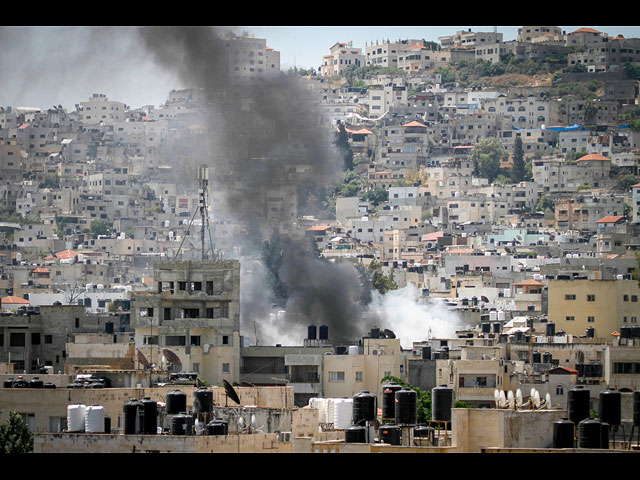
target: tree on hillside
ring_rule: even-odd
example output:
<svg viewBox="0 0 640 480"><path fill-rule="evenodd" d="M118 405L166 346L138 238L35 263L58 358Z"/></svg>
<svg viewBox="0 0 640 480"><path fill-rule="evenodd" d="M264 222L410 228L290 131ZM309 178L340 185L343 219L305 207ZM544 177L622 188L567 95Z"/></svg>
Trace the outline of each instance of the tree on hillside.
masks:
<svg viewBox="0 0 640 480"><path fill-rule="evenodd" d="M526 168L524 158L524 154L522 141L521 137L516 137L514 144L513 163L511 174L511 178L513 183L517 183L523 181L526 176Z"/></svg>
<svg viewBox="0 0 640 480"><path fill-rule="evenodd" d="M8 420L2 425L0 425L0 453L33 453L33 435L21 416L14 412L10 412Z"/></svg>
<svg viewBox="0 0 640 480"><path fill-rule="evenodd" d="M354 166L353 156L353 152L349 143L349 138L345 126L341 123L339 126L338 132L336 133L334 142L337 148L339 157L342 159L344 170L352 170Z"/></svg>
<svg viewBox="0 0 640 480"><path fill-rule="evenodd" d="M500 142L495 138L487 138L477 143L473 148L471 158L474 163L476 174L486 178L491 182L500 174L500 162L508 156L507 152Z"/></svg>

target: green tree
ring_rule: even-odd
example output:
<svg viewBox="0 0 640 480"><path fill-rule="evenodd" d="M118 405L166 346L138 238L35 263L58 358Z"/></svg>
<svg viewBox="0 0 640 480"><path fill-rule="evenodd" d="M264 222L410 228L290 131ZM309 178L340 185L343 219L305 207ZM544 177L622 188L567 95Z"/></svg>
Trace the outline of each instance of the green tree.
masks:
<svg viewBox="0 0 640 480"><path fill-rule="evenodd" d="M101 219L96 219L91 222L90 226L90 230L93 235L97 237L99 235L109 235L109 228L107 224Z"/></svg>
<svg viewBox="0 0 640 480"><path fill-rule="evenodd" d="M513 162L511 173L512 183L518 183L525 180L526 176L526 168L524 159L524 155L522 139L518 135L515 139L514 145Z"/></svg>
<svg viewBox="0 0 640 480"><path fill-rule="evenodd" d="M474 163L477 174L488 179L491 183L500 173L500 162L509 156L507 152L497 138L487 138L475 144L473 148L471 158Z"/></svg>
<svg viewBox="0 0 640 480"><path fill-rule="evenodd" d="M382 294L384 294L391 290L399 288L394 279L393 271L391 271L389 275L383 275L382 268L381 264L374 260L369 264L368 271L371 278L371 282L372 286Z"/></svg>
<svg viewBox="0 0 640 480"><path fill-rule="evenodd" d="M385 203L388 199L388 190L384 189L380 187L375 187L375 188L367 190L362 196L363 199L370 202L373 206L377 206L381 203Z"/></svg>
<svg viewBox="0 0 640 480"><path fill-rule="evenodd" d="M10 412L8 420L4 424L0 426L0 453L33 453L33 435L21 416L14 412Z"/></svg>
<svg viewBox="0 0 640 480"><path fill-rule="evenodd" d="M353 153L351 147L349 143L349 138L345 128L344 124L340 124L338 131L336 134L334 142L337 148L340 159L341 158L344 168L344 170L348 171L353 169L354 165L353 157Z"/></svg>

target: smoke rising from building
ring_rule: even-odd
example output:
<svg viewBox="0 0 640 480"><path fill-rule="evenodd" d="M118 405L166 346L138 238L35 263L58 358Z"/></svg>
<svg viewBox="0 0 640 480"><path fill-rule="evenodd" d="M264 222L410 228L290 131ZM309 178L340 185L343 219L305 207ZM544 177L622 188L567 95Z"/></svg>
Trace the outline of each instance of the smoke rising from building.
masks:
<svg viewBox="0 0 640 480"><path fill-rule="evenodd" d="M353 341L365 335L372 326L395 329L408 339L418 335L426 337L425 322L437 333L446 314L417 307L409 289L374 299L373 312L365 316L367 288L360 271L348 262L331 262L319 257L305 242L295 238L295 222L299 214L314 213L311 197L342 173L343 160L331 146L333 133L326 130L312 96L295 77L282 74L248 83L229 80L232 72L230 45L223 36L229 31L208 27L148 27L137 30L141 43L157 63L177 73L184 84L201 90L206 107L203 120L207 134L190 136L176 153L176 175L195 179L195 172L202 162L209 166L214 213L246 225L245 235L237 239L244 252L241 292L241 327L245 336L256 336L261 343L291 341L300 343L309 324L329 326L329 339L335 344ZM259 262L260 252L266 247L273 250ZM272 315L279 309L286 309L286 316Z"/></svg>

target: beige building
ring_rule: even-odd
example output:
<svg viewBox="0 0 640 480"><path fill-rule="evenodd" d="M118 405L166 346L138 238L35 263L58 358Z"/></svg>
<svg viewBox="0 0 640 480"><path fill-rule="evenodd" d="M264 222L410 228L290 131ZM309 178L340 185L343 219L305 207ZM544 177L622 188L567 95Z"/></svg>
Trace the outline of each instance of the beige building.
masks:
<svg viewBox="0 0 640 480"><path fill-rule="evenodd" d="M407 359L403 356L399 339L364 338L361 349L342 355L324 355L323 390L325 398L335 398L346 397L350 398L361 391L368 391L375 394L378 398L382 398L382 378L389 375L401 378L406 378L407 372Z"/></svg>
<svg viewBox="0 0 640 480"><path fill-rule="evenodd" d="M617 332L622 326L637 326L640 315L640 289L636 280L549 280L548 287L548 303L549 321L555 323L557 330L562 330L573 335L585 335L587 328L594 328L596 337L608 338L612 332Z"/></svg>
<svg viewBox="0 0 640 480"><path fill-rule="evenodd" d="M364 65L365 57L362 53L361 49L353 47L352 42L346 43L340 43L340 42L333 45L330 49L330 54L323 57L322 61L321 72L322 76L333 76L342 74L348 67L352 66L359 67Z"/></svg>
<svg viewBox="0 0 640 480"><path fill-rule="evenodd" d="M223 379L231 382L240 381L239 289L240 266L238 261L179 262L155 262L154 282L155 294L138 293L132 296L132 325L135 329L135 345L152 364L164 364L175 370L193 371L212 384L220 384Z"/></svg>

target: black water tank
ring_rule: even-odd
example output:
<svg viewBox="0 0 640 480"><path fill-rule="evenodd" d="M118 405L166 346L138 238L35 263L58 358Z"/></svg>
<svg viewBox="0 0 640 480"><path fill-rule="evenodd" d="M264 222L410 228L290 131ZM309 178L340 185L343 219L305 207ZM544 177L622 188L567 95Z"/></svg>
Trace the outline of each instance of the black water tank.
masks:
<svg viewBox="0 0 640 480"><path fill-rule="evenodd" d="M582 386L577 386L574 388L569 390L568 395L568 418L577 425L583 420L588 418L590 413L590 392Z"/></svg>
<svg viewBox="0 0 640 480"><path fill-rule="evenodd" d="M193 396L193 409L194 413L209 413L213 411L213 392L207 388L201 387L194 391Z"/></svg>
<svg viewBox="0 0 640 480"><path fill-rule="evenodd" d="M135 398L131 398L129 401L124 404L123 412L124 414L124 434L135 434L140 433L139 410L142 406L141 402L137 401Z"/></svg>
<svg viewBox="0 0 640 480"><path fill-rule="evenodd" d="M612 389L608 389L599 393L599 407L598 409L600 421L608 423L610 425L617 426L621 425L621 402L622 394L618 391Z"/></svg>
<svg viewBox="0 0 640 480"><path fill-rule="evenodd" d="M633 392L633 425L636 426L640 426L640 390L637 390Z"/></svg>
<svg viewBox="0 0 640 480"><path fill-rule="evenodd" d="M172 415L187 411L187 397L185 393L179 390L173 390L175 391L168 392L166 396L166 412L168 415Z"/></svg>
<svg viewBox="0 0 640 480"><path fill-rule="evenodd" d="M413 390L404 387L395 392L395 423L399 425L412 425L416 424L417 418L417 393Z"/></svg>
<svg viewBox="0 0 640 480"><path fill-rule="evenodd" d="M111 433L111 419L109 416L105 416L104 419L104 433L109 434Z"/></svg>
<svg viewBox="0 0 640 480"><path fill-rule="evenodd" d="M413 434L414 438L428 438L432 435L433 428L426 425L417 425L413 430Z"/></svg>
<svg viewBox="0 0 640 480"><path fill-rule="evenodd" d="M317 327L314 325L309 325L308 328L308 336L307 338L311 340L315 340L317 337Z"/></svg>
<svg viewBox="0 0 640 480"><path fill-rule="evenodd" d="M578 423L578 448L600 448L601 444L601 424L599 421L592 419L585 419Z"/></svg>
<svg viewBox="0 0 640 480"><path fill-rule="evenodd" d="M622 326L620 329L620 337L623 338L627 339L632 338L632 331L631 327L626 326Z"/></svg>
<svg viewBox="0 0 640 480"><path fill-rule="evenodd" d="M401 445L402 431L400 427L396 425L386 424L381 426L379 430L380 440L383 443L393 445Z"/></svg>
<svg viewBox="0 0 640 480"><path fill-rule="evenodd" d="M574 448L575 424L567 418L561 418L553 423L553 448Z"/></svg>
<svg viewBox="0 0 640 480"><path fill-rule="evenodd" d="M363 426L359 425L353 425L345 429L345 443L367 443L367 428Z"/></svg>
<svg viewBox="0 0 640 480"><path fill-rule="evenodd" d="M7 379L3 380L3 388L12 388L14 379L10 378L11 379Z"/></svg>
<svg viewBox="0 0 640 480"><path fill-rule="evenodd" d="M532 354L533 359L533 363L537 364L541 363L541 353L538 351L534 351Z"/></svg>
<svg viewBox="0 0 640 480"><path fill-rule="evenodd" d="M392 382L383 386L382 395L382 419L395 419L395 393L403 387L397 384Z"/></svg>
<svg viewBox="0 0 640 480"><path fill-rule="evenodd" d="M552 354L549 352L545 352L542 357L543 363L547 364L552 362Z"/></svg>
<svg viewBox="0 0 640 480"><path fill-rule="evenodd" d="M601 427L600 448L603 449L608 449L609 447L609 424L605 422L601 422Z"/></svg>
<svg viewBox="0 0 640 480"><path fill-rule="evenodd" d="M50 382L46 382L45 384L44 382L43 388L54 389L56 388L56 385L54 383Z"/></svg>
<svg viewBox="0 0 640 480"><path fill-rule="evenodd" d="M453 389L448 387L445 384L432 389L432 420L447 422L451 421L451 410L453 406Z"/></svg>
<svg viewBox="0 0 640 480"><path fill-rule="evenodd" d="M363 391L353 396L352 411L352 421L354 425L363 425L368 421L372 421L376 419L377 407L377 396L367 391Z"/></svg>
<svg viewBox="0 0 640 480"><path fill-rule="evenodd" d="M193 424L191 416L186 414L177 414L172 416L171 422L171 426L170 431L172 435L192 435L192 426Z"/></svg>
<svg viewBox="0 0 640 480"><path fill-rule="evenodd" d="M555 334L555 324L552 322L548 322L546 326L546 336L554 336Z"/></svg>
<svg viewBox="0 0 640 480"><path fill-rule="evenodd" d="M496 322L492 323L492 329L493 333L500 333L501 331L501 323L499 322Z"/></svg>
<svg viewBox="0 0 640 480"><path fill-rule="evenodd" d="M228 435L228 422L222 419L214 419L206 425L206 431L207 435Z"/></svg>
<svg viewBox="0 0 640 480"><path fill-rule="evenodd" d="M481 324L481 329L482 333L490 333L491 331L491 324L487 322Z"/></svg>
<svg viewBox="0 0 640 480"><path fill-rule="evenodd" d="M426 345L422 347L421 351L423 360L430 360L431 358L431 346L428 346Z"/></svg>
<svg viewBox="0 0 640 480"><path fill-rule="evenodd" d="M586 330L586 337L589 338L595 338L595 329L592 327L588 327Z"/></svg>
<svg viewBox="0 0 640 480"><path fill-rule="evenodd" d="M380 338L380 329L377 327L373 327L370 332L370 338L376 339Z"/></svg>
<svg viewBox="0 0 640 480"><path fill-rule="evenodd" d="M328 326L324 325L321 325L319 328L319 339L322 340L328 340Z"/></svg>
<svg viewBox="0 0 640 480"><path fill-rule="evenodd" d="M149 435L153 435L157 434L157 403L149 398L150 397L146 397L141 400L142 407L141 410L142 411L141 426L141 433Z"/></svg>

